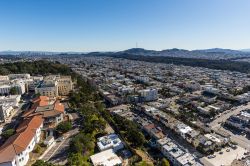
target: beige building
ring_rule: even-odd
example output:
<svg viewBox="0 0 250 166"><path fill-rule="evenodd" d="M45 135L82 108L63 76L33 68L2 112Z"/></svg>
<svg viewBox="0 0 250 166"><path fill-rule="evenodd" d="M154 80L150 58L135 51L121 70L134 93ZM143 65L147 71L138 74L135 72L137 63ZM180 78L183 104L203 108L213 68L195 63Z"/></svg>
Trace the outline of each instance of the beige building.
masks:
<svg viewBox="0 0 250 166"><path fill-rule="evenodd" d="M71 90L72 90L73 86L72 81L70 76L61 76L58 80L57 78L58 86L58 93L61 97L62 96L68 95Z"/></svg>
<svg viewBox="0 0 250 166"><path fill-rule="evenodd" d="M55 75L51 75L46 77L45 77L43 81L39 86L35 88L35 92L38 93L43 96L54 97L63 96L68 95L70 91L71 91L73 86L72 85L72 81L70 76L63 76Z"/></svg>

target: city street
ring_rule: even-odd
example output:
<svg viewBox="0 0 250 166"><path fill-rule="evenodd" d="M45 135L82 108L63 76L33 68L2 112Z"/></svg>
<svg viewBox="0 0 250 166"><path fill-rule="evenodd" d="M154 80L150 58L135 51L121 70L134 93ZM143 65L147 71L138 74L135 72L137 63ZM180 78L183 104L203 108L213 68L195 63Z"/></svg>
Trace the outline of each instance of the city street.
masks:
<svg viewBox="0 0 250 166"><path fill-rule="evenodd" d="M210 129L218 129L220 127L220 123L225 122L230 116L239 114L242 110L249 109L250 109L250 102L248 103L246 104L248 105L242 105L236 108L232 108L231 110L228 110L222 113L220 117L217 118L208 125L212 128Z"/></svg>
<svg viewBox="0 0 250 166"><path fill-rule="evenodd" d="M221 126L221 123L226 121L230 116L239 114L242 110L249 109L250 109L250 102L246 104L248 105L242 105L232 110L229 110L224 113L218 118L213 121L209 124L212 129L216 131L221 131L230 135L231 136L231 140L237 143L238 143L238 145L250 151L250 140L245 137L245 136L232 133L231 131L227 130Z"/></svg>

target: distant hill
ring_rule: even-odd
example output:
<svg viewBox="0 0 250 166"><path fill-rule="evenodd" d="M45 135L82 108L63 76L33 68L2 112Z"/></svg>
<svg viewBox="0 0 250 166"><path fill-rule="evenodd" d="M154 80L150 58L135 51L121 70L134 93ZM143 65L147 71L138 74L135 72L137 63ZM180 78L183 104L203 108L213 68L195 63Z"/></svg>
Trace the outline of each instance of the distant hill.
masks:
<svg viewBox="0 0 250 166"><path fill-rule="evenodd" d="M148 50L141 48L132 48L127 50L115 52L90 52L86 53L82 52L57 52L35 51L4 51L0 52L0 55L14 55L18 57L26 57L24 56L30 57L34 56L41 57L52 56L50 55L57 56L71 56L75 55L90 56L101 56L116 55L123 56L130 55L151 56L175 57L184 58L210 59L213 60L225 60L225 59L229 60L246 59L244 58L249 59L250 57L250 49L240 50L223 49L219 48L215 48L200 50L188 50L175 48L158 51L154 50Z"/></svg>
<svg viewBox="0 0 250 166"><path fill-rule="evenodd" d="M239 51L246 52L250 52L250 49L243 49Z"/></svg>
<svg viewBox="0 0 250 166"><path fill-rule="evenodd" d="M208 59L220 60L221 59L229 59L246 58L250 58L250 53L237 50L224 49L218 48L209 49L201 50L192 50L192 51L181 49L177 49L177 48L162 50L163 51L148 50L141 48L134 48L126 50L114 53L114 54L119 55L125 54L124 55L128 54L133 55L152 56L157 56L172 57L189 58Z"/></svg>

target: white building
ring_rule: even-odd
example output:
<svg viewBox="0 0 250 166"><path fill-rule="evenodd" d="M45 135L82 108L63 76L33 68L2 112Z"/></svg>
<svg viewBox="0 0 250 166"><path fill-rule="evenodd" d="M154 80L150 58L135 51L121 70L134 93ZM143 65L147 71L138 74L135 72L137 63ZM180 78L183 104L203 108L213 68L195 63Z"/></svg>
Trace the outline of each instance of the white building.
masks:
<svg viewBox="0 0 250 166"><path fill-rule="evenodd" d="M16 134L15 134L8 139L0 148L0 166L25 166L27 163L29 159L29 154L34 148L36 143L38 143L40 139L41 131L41 130L43 126L43 120L41 116L34 116L33 118L27 119L21 124L19 126L16 131Z"/></svg>
<svg viewBox="0 0 250 166"><path fill-rule="evenodd" d="M9 79L9 77L7 76L0 75L0 81L8 81Z"/></svg>
<svg viewBox="0 0 250 166"><path fill-rule="evenodd" d="M13 80L11 83L11 87L16 88L18 94L22 94L21 95L25 93L26 91L26 85L24 81L22 80Z"/></svg>
<svg viewBox="0 0 250 166"><path fill-rule="evenodd" d="M25 83L21 81L15 80L17 81L10 83L12 84L5 85L7 84L3 85L0 85L0 95L2 95L9 94L11 89L12 88L16 88L18 94L20 94L20 95L25 93L26 92Z"/></svg>
<svg viewBox="0 0 250 166"><path fill-rule="evenodd" d="M135 79L140 82L145 83L149 83L149 77L147 76L135 76Z"/></svg>
<svg viewBox="0 0 250 166"><path fill-rule="evenodd" d="M10 80L19 79L30 79L30 74L9 74L8 76Z"/></svg>
<svg viewBox="0 0 250 166"><path fill-rule="evenodd" d="M5 121L9 116L10 118L10 116L14 109L13 109L12 105L11 105L7 103L3 104L0 104L0 121Z"/></svg>
<svg viewBox="0 0 250 166"><path fill-rule="evenodd" d="M53 97L57 97L58 95L58 93L57 82L52 80L51 81L47 80L45 81L37 87L35 89L35 93L38 94L38 93L43 96Z"/></svg>
<svg viewBox="0 0 250 166"><path fill-rule="evenodd" d="M112 149L108 149L110 150L106 150L91 156L90 157L91 161L93 165L94 166L122 166L122 161L115 153Z"/></svg>
<svg viewBox="0 0 250 166"><path fill-rule="evenodd" d="M177 124L176 128L178 134L179 133L185 140L186 138L186 134L192 131L193 129L189 126L186 125L182 123L178 124Z"/></svg>
<svg viewBox="0 0 250 166"><path fill-rule="evenodd" d="M11 87L10 85L0 85L0 95L9 94Z"/></svg>
<svg viewBox="0 0 250 166"><path fill-rule="evenodd" d="M202 166L202 164L198 161L196 159L193 155L188 152L185 151L187 150L182 149L179 145L175 144L170 138L164 137L166 138L159 139L157 142L157 147L162 153L166 158L172 162L174 166Z"/></svg>
<svg viewBox="0 0 250 166"><path fill-rule="evenodd" d="M112 134L98 138L97 145L100 151L103 151L109 149L113 149L115 152L119 150L124 148L124 144L123 143L118 136L119 135L113 134Z"/></svg>
<svg viewBox="0 0 250 166"><path fill-rule="evenodd" d="M143 101L153 101L158 99L158 90L156 89L143 89L145 90L141 90L139 91L140 97L141 97Z"/></svg>

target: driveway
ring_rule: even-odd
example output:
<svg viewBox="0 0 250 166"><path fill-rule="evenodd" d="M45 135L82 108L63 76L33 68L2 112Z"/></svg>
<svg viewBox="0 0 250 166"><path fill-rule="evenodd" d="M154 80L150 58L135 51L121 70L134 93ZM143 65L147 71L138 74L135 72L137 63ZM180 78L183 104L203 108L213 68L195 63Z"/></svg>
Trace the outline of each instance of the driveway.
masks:
<svg viewBox="0 0 250 166"><path fill-rule="evenodd" d="M59 142L55 142L55 144L47 151L39 158L45 161L48 161L54 164L58 164L63 165L67 162L67 152L71 138L73 137L70 137L78 133L79 131L79 129L77 128L75 129L70 131L64 135L65 139L63 141Z"/></svg>

